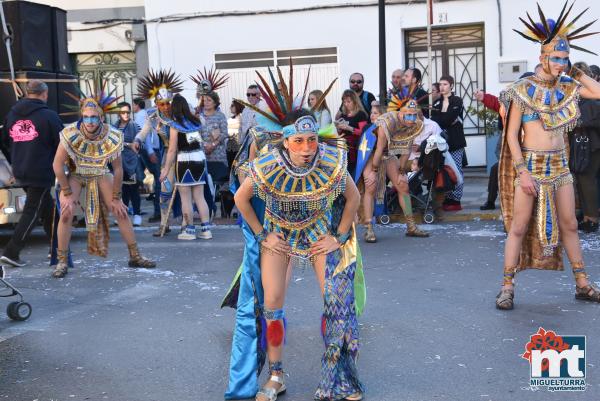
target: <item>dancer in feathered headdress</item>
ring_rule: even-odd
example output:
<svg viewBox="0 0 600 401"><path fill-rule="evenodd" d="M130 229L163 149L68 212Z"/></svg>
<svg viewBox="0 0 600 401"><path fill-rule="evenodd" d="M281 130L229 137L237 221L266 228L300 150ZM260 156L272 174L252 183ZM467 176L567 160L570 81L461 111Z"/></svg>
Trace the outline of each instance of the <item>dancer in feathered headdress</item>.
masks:
<svg viewBox="0 0 600 401"><path fill-rule="evenodd" d="M577 232L568 227L576 226L573 193L572 177L568 166L568 151L565 137L577 124L580 114L578 98L600 99L600 84L570 65L570 48L593 53L570 42L596 33L583 33L593 22L588 23L576 29L574 25L587 10L567 22L574 4L566 1L557 20L548 19L538 4L539 22L535 22L527 12L527 20L519 18L528 30L516 32L526 39L541 44L540 61L544 70L535 75L518 80L504 92L503 100L508 111L505 120L499 168L499 180L503 218L508 235L505 251L503 287L495 302L498 309L512 309L514 296L514 277L517 271L531 268L551 270L563 270L562 243L566 248L576 281L576 298L600 302L600 290L587 279ZM559 232L559 220L563 229ZM528 224L533 217L534 223Z"/></svg>
<svg viewBox="0 0 600 401"><path fill-rule="evenodd" d="M57 255L58 261L52 275L58 278L67 275L69 240L71 235L73 212L80 197L81 191L85 191L85 202L82 206L85 211L86 226L88 231L88 253L105 257L108 249L108 234L107 207L114 215L130 252L129 267L154 267L155 263L141 256L137 247L132 225L127 214L127 209L121 199L121 189L123 174L121 159L123 144L122 133L104 122L104 114L117 111L115 103L118 99L102 91L97 94L84 96L80 103L80 120L65 127L60 134L60 144L54 160L54 171L61 188L59 199L61 213L57 231ZM71 173L67 176L64 171L65 164ZM111 163L113 172L108 171ZM75 95L69 95L77 99Z"/></svg>
<svg viewBox="0 0 600 401"><path fill-rule="evenodd" d="M226 399L256 397L258 401L275 400L285 389L282 354L286 328L283 300L290 257L292 266L313 264L324 294L324 310L321 321L322 334L326 349L322 359L322 375L315 396L318 400L343 399L362 400L363 387L357 376L356 363L358 352L357 312L361 312L364 305L364 284L361 259L352 222L358 206L359 194L347 170L346 148L331 127L319 127L311 112L301 108L307 93L308 78L301 99L293 94L293 67L290 62L290 74L287 82L278 68L279 86L270 70L271 86L259 73L260 87L267 107L259 108L244 102L246 106L255 109L262 120L262 127L252 131L258 154L247 166L247 177L236 192L235 201L244 219L243 229L246 242L244 262L223 304L238 308L232 351L229 382ZM269 380L259 390L258 377L268 353ZM261 146L261 136L269 136L269 146ZM262 287L267 280L271 285Z"/></svg>
<svg viewBox="0 0 600 401"><path fill-rule="evenodd" d="M285 124L286 115L301 110L308 95L308 85L310 77L310 67L300 96L294 93L294 68L292 59L290 58L290 71L286 81L281 69L277 67L277 80L270 67L268 71L270 83L257 70L256 74L259 79L256 85L262 96L262 101L257 105L238 99L233 99L256 113L256 126L250 129L248 136L243 133L243 140L232 166L230 185L234 192L238 185L243 181L247 174L247 167L249 162L262 152L270 150L273 144L280 142L282 138L282 129ZM319 127L319 140L337 146L343 146L343 138L338 136L335 128L333 124L323 127ZM337 77L329 85L319 98L315 102L310 111L318 110L335 84Z"/></svg>
<svg viewBox="0 0 600 401"><path fill-rule="evenodd" d="M182 81L174 71L162 69L157 71L150 70L147 75L138 81L138 93L140 97L149 100L154 101L156 107L148 110L147 118L143 128L137 135L136 140L139 146L146 142L148 135L157 135L163 145L163 149L167 152L169 147L170 127L173 121L172 116L171 103L173 99L174 95L182 91ZM160 225L157 231L152 234L155 236L162 236L166 233L170 232L168 225L168 220L170 212L169 208L170 202L173 196L174 182L174 168L172 165L165 179L160 185ZM161 170L164 165L166 157L161 158Z"/></svg>
<svg viewBox="0 0 600 401"><path fill-rule="evenodd" d="M229 176L227 149L228 129L227 118L224 113L220 110L220 97L216 91L224 87L229 78L228 75L223 75L217 70L213 68L209 69L203 68L194 76L189 77L196 85L196 95L199 101L196 110L196 114L200 120L202 125L201 133L203 142L203 147L206 154L207 166L212 182L224 189L223 185L227 183ZM212 198L207 197L210 209L216 212L216 206Z"/></svg>
<svg viewBox="0 0 600 401"><path fill-rule="evenodd" d="M397 190L399 203L404 213L407 225L406 236L417 237L429 237L427 233L419 229L414 220L409 191L406 167L410 154L413 141L424 130L424 121L418 102L414 95L415 85L407 91L405 96L393 96L388 103L388 111L377 118L372 133L377 140L369 140L370 136L363 136L359 147L356 179L363 177L368 200L362 201L365 208L362 223L366 225L365 239L369 242L375 242L376 238L372 227L373 207L373 200L377 187L384 185L386 173Z"/></svg>

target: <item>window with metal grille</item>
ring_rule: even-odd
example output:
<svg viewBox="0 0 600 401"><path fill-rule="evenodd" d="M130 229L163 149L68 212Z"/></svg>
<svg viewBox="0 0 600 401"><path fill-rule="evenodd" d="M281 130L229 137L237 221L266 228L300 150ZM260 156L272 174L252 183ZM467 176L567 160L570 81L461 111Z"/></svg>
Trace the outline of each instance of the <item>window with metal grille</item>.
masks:
<svg viewBox="0 0 600 401"><path fill-rule="evenodd" d="M265 51L259 51L232 53L226 53L214 54L216 69L225 70L264 67L272 67L276 65L284 66L289 65L289 58L291 57L295 65L305 65L328 64L337 63L337 47L328 47L326 48L294 49Z"/></svg>

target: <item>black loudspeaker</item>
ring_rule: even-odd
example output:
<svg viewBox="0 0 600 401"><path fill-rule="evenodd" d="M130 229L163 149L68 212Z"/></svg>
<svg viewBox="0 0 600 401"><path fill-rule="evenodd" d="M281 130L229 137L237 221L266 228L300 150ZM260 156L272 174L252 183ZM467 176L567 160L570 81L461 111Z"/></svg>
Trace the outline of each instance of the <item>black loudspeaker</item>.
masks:
<svg viewBox="0 0 600 401"><path fill-rule="evenodd" d="M58 114L72 112L74 107L76 112L79 106L78 102L64 93L68 92L76 96L79 94L79 84L77 76L69 74L62 74L58 73L56 77L57 83L57 102ZM78 114L69 116L59 115L64 124L76 121L78 118Z"/></svg>
<svg viewBox="0 0 600 401"><path fill-rule="evenodd" d="M58 107L57 94L58 88L56 80L56 74L52 73L36 71L19 71L15 73L15 78L24 95L25 93L26 80L37 79L45 81L49 88L47 105L51 109L58 112ZM11 84L4 80L10 80L10 72L0 72L0 121L4 121L6 115L12 107L17 101Z"/></svg>
<svg viewBox="0 0 600 401"><path fill-rule="evenodd" d="M35 71L54 71L55 65L53 50L53 39L52 8L48 6L24 1L3 1L2 3L9 33L12 38L12 53L14 70ZM0 70L5 71L10 69L6 48L3 42L0 48Z"/></svg>
<svg viewBox="0 0 600 401"><path fill-rule="evenodd" d="M67 23L67 16L66 11L55 7L52 7L52 31L54 35L53 41L54 63L54 71L58 73L64 73L68 74L72 73L71 61L68 52Z"/></svg>

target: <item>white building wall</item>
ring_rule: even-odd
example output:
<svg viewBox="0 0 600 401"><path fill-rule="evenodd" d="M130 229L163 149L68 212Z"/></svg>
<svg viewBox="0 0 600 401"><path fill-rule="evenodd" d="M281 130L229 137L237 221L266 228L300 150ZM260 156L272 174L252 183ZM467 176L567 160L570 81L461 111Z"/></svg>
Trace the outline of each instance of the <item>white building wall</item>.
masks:
<svg viewBox="0 0 600 401"><path fill-rule="evenodd" d="M373 0L374 6L345 8L264 15L212 17L165 23L147 23L147 35L150 66L172 68L187 78L197 67L213 65L215 53L329 47L337 47L341 88L347 87L349 74L360 70L365 76L365 89L378 94L378 10ZM537 20L536 0L501 0L503 47L502 57L499 48L498 13L496 0L465 0L438 2L434 1L434 27L476 23L484 23L486 82L482 85L489 93L497 93L507 84L499 81L498 62L527 61L527 70L532 70L538 62L539 46L518 36L512 29L523 29L518 17L527 11ZM341 4L342 0L307 0L292 3L275 0L254 1L232 0L221 2L202 0L195 1L175 0L168 1L146 0L145 5L146 19L181 14L276 10ZM387 4L386 9L387 75L397 68L405 67L404 30L411 28L424 28L426 24L426 4ZM572 16L590 6L590 12L578 22L578 26L593 20L600 11L600 3L590 0L578 0ZM563 1L543 1L546 17L558 17ZM573 50L572 61L584 61L594 64L600 64L598 57ZM477 149L476 154L485 154L485 138L473 139L471 154ZM581 46L593 49L600 42L593 36L579 41ZM184 96L191 100L195 97L193 84L186 79ZM364 4L359 1L348 1L347 3ZM336 108L338 104L332 103L329 107Z"/></svg>

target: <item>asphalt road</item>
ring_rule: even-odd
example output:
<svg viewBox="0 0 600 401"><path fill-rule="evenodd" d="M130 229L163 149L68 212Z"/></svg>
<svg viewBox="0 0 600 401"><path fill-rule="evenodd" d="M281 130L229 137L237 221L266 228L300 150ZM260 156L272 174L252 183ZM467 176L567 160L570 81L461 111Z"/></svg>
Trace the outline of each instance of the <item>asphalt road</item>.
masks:
<svg viewBox="0 0 600 401"><path fill-rule="evenodd" d="M494 299L502 279L502 252L504 237L500 223L473 222L430 226L432 236L428 239L405 238L403 227L378 228L378 244L362 244L368 290L366 311L360 320L361 352L358 369L367 388L366 400L385 401L452 400L585 400L600 401L600 338L598 334L600 305L575 301L571 272L528 271L517 275L516 308L508 313L494 309ZM52 279L47 264L47 245L38 230L21 257L31 263L25 268L8 270L10 281L23 291L34 312L27 322L11 322L2 311L10 299L0 298L0 400L18 401L81 400L150 401L223 400L235 311L218 307L242 258L243 241L237 227L216 227L213 241L180 242L173 236L160 240L152 238L148 228L136 232L143 253L159 260L156 270L135 270L126 268L127 249L113 230L109 259L89 258L85 256L85 233L80 230L74 236L75 267L65 279ZM321 302L313 272L298 270L291 281L286 308L289 329L284 364L287 374L288 393L279 399L286 401L310 400L318 381L322 343L319 332ZM579 393L555 393L529 386L529 363L520 357L530 336L541 327L565 335L587 335L587 391ZM600 237L589 235L583 238L588 271L596 282L600 281ZM2 233L2 245L6 244L9 232Z"/></svg>

